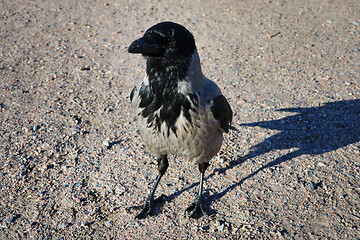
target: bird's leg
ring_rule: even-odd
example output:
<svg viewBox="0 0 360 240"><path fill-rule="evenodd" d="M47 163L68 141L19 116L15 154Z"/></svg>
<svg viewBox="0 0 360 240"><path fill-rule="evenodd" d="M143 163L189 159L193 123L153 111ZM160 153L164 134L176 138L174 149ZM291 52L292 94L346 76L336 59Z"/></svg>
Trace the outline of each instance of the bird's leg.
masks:
<svg viewBox="0 0 360 240"><path fill-rule="evenodd" d="M158 185L160 181L160 180L165 173L168 167L168 162L167 155L162 155L161 157L157 159L158 163L158 169L159 173L157 177L154 185L144 205L140 206L141 210L142 208L141 212L134 218L141 219L142 219L150 215L154 209L155 204L157 200L154 200L154 194ZM161 198L165 195L163 195L159 198Z"/></svg>
<svg viewBox="0 0 360 240"><path fill-rule="evenodd" d="M204 178L204 174L209 165L209 162L204 162L206 163L199 163L200 179L200 185L198 194L194 201L186 210L187 213L193 212L190 214L190 218L194 218L199 214L201 213L205 218L208 218L209 217L205 210L204 210L202 197L202 193Z"/></svg>

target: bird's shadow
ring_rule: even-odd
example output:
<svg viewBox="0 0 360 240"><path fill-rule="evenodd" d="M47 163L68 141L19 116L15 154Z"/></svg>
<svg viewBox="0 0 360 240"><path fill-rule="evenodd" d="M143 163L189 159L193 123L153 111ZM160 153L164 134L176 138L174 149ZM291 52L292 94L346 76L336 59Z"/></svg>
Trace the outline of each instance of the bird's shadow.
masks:
<svg viewBox="0 0 360 240"><path fill-rule="evenodd" d="M246 180L254 176L259 172L287 161L304 154L317 155L332 151L360 141L360 99L342 101L330 102L318 107L280 109L277 111L288 112L298 113L297 114L289 116L276 120L266 121L244 124L241 126L260 127L280 131L269 137L262 142L253 147L247 155L229 163L227 167L217 170L223 172L227 171L243 163L248 159L264 154L273 150L291 149L295 150L277 158L261 167L247 176L218 193L214 193L210 198L211 202L218 200L232 190L239 186ZM207 177L212 177L213 173Z"/></svg>
<svg viewBox="0 0 360 240"><path fill-rule="evenodd" d="M254 176L259 172L295 158L304 154L318 155L335 150L360 141L360 99L343 101L329 102L317 107L279 109L278 111L297 113L277 120L263 121L252 123L242 124L242 126L255 127L260 127L280 131L269 137L262 142L253 147L247 155L243 156L238 156L236 160L232 161L225 167L214 171L206 179L213 177L216 171L222 173L239 166L247 160L274 150L291 149L296 149L268 163L246 176L238 182L234 183L221 191L208 196L209 208L211 203L218 200L232 190L239 186L246 180ZM169 202L185 191L189 190L199 185L195 183L187 187L174 193L167 198Z"/></svg>

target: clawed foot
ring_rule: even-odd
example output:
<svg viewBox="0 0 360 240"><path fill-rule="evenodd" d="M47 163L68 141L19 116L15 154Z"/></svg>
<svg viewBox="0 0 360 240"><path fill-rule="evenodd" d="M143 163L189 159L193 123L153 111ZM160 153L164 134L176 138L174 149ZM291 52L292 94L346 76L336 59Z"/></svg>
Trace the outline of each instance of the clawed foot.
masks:
<svg viewBox="0 0 360 240"><path fill-rule="evenodd" d="M163 199L167 197L164 195L162 195L156 199L150 198L149 197L143 205L135 206L130 207L129 209L141 210L139 214L134 217L137 219L143 219L147 217L147 216L151 216L154 210L157 203L163 200Z"/></svg>
<svg viewBox="0 0 360 240"><path fill-rule="evenodd" d="M207 220L209 217L209 216L206 211L205 211L203 206L202 199L201 197L197 197L193 203L185 210L188 213L192 212L191 213L189 217L192 218L196 218L197 216L201 217L201 215L205 217Z"/></svg>

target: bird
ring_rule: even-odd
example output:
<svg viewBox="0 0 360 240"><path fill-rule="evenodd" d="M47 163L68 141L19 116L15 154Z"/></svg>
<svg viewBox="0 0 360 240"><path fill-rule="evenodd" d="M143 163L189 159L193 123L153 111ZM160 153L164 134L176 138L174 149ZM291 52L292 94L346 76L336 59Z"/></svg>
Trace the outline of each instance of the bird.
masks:
<svg viewBox="0 0 360 240"><path fill-rule="evenodd" d="M132 42L127 51L133 54L140 54L146 59L146 71L145 75L132 90L130 96L134 119L137 123L140 135L147 148L157 159L158 174L152 189L144 204L136 207L140 212L134 218L142 219L152 215L157 202L154 198L154 194L161 179L169 166L168 159L169 154L180 156L188 161L194 166L198 165L200 173L199 189L194 201L185 211L191 219L200 216L209 217L204 207L203 192L204 174L209 165L209 161L219 152L223 141L223 134L228 133L230 129L235 129L231 124L233 116L232 109L216 83L210 80L202 73L200 60L193 34L182 25L169 21L158 23L146 30L143 36Z"/></svg>

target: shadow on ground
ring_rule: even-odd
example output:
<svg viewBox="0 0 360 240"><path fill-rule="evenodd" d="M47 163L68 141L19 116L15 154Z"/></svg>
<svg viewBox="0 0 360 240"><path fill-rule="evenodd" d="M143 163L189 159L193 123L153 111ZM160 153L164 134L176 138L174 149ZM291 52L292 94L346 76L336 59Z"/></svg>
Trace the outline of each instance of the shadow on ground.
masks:
<svg viewBox="0 0 360 240"><path fill-rule="evenodd" d="M292 149L297 149L278 158L266 164L242 179L240 181L229 186L221 192L213 194L210 198L211 202L216 201L241 184L246 180L254 176L261 171L297 157L306 154L316 155L332 151L360 141L360 99L353 100L330 102L318 107L300 108L289 108L277 110L285 112L293 112L297 114L277 120L257 122L255 123L242 124L242 126L259 127L280 131L279 132L253 147L249 154L229 163L227 167L217 170L220 172L224 172L235 167L240 165L250 158L262 155L273 150ZM215 173L211 173L208 178L212 177Z"/></svg>

